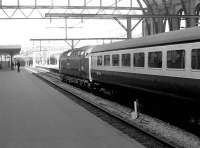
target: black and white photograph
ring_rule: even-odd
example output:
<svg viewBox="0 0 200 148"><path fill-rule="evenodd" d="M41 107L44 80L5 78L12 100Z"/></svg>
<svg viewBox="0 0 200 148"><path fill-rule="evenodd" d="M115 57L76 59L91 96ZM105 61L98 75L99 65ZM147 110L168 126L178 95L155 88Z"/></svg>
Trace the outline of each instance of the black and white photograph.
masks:
<svg viewBox="0 0 200 148"><path fill-rule="evenodd" d="M0 135L0 148L200 148L200 0L0 0Z"/></svg>

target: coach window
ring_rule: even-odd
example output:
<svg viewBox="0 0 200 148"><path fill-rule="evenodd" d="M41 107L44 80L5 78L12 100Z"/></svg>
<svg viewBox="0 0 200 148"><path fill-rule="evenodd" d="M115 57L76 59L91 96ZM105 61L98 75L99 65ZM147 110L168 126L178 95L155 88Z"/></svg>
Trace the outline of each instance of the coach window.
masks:
<svg viewBox="0 0 200 148"><path fill-rule="evenodd" d="M130 54L122 54L122 66L130 66L130 59L131 61L130 57L131 58Z"/></svg>
<svg viewBox="0 0 200 148"><path fill-rule="evenodd" d="M162 52L158 51L154 52L149 52L148 55L148 66L152 68L162 68Z"/></svg>
<svg viewBox="0 0 200 148"><path fill-rule="evenodd" d="M200 49L192 49L192 58L191 65L192 69L200 69Z"/></svg>
<svg viewBox="0 0 200 148"><path fill-rule="evenodd" d="M133 62L135 63L133 63L135 67L144 67L144 62L145 64L144 60L145 62L144 57L144 53L140 52L141 53L134 53L134 61Z"/></svg>
<svg viewBox="0 0 200 148"><path fill-rule="evenodd" d="M97 66L102 66L102 56L97 56Z"/></svg>
<svg viewBox="0 0 200 148"><path fill-rule="evenodd" d="M119 55L118 54L114 54L113 56L112 54L112 66L119 66Z"/></svg>
<svg viewBox="0 0 200 148"><path fill-rule="evenodd" d="M104 55L104 66L110 66L110 55Z"/></svg>
<svg viewBox="0 0 200 148"><path fill-rule="evenodd" d="M185 68L185 50L173 50L171 51L167 51L167 68L185 69L183 68Z"/></svg>

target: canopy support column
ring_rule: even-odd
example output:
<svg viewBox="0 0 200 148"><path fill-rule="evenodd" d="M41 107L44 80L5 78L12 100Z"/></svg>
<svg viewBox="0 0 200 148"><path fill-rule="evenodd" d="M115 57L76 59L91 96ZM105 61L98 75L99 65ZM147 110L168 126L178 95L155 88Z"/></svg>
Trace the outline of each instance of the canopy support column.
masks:
<svg viewBox="0 0 200 148"><path fill-rule="evenodd" d="M126 28L127 34L127 38L130 39L132 38L132 25L131 18L127 18L127 30Z"/></svg>
<svg viewBox="0 0 200 148"><path fill-rule="evenodd" d="M12 53L10 56L10 64L11 70L14 70L13 57Z"/></svg>

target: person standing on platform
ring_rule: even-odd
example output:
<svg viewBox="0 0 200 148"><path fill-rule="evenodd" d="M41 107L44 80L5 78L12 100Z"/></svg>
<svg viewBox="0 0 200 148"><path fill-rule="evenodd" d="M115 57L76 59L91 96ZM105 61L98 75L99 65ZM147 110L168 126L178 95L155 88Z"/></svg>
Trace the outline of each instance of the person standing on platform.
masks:
<svg viewBox="0 0 200 148"><path fill-rule="evenodd" d="M11 62L11 70L14 70L14 64L15 63Z"/></svg>
<svg viewBox="0 0 200 148"><path fill-rule="evenodd" d="M20 72L20 63L21 62L17 61L17 71Z"/></svg>

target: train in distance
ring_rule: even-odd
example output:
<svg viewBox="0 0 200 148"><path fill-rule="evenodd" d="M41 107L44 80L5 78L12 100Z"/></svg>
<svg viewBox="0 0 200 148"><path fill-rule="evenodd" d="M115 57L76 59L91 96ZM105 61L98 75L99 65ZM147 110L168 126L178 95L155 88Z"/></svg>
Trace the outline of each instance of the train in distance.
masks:
<svg viewBox="0 0 200 148"><path fill-rule="evenodd" d="M60 55L59 70L61 79L70 83L74 83L97 91L103 88L107 88L114 93L128 90L128 92L135 90L168 96L172 96L175 98L184 99L191 102L200 103L199 96L200 98L200 28L198 27L188 29L159 34L150 36L127 40L104 45L90 46L86 46L67 51Z"/></svg>

